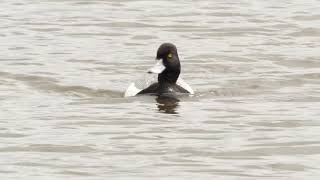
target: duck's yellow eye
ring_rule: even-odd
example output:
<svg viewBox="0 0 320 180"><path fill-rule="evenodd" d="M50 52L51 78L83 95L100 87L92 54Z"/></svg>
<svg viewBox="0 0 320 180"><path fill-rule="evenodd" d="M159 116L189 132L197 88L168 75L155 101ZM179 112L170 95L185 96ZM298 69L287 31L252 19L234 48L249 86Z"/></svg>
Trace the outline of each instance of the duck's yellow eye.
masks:
<svg viewBox="0 0 320 180"><path fill-rule="evenodd" d="M171 57L172 59L172 54L170 52L168 55L169 60Z"/></svg>

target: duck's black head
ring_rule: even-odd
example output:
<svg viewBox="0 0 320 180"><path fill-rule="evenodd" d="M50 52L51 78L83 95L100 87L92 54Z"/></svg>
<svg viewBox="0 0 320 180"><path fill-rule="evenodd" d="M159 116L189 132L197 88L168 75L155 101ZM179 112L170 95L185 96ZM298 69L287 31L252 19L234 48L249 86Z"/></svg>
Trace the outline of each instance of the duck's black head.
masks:
<svg viewBox="0 0 320 180"><path fill-rule="evenodd" d="M155 67L150 70L150 72L157 73L159 73L158 78L159 83L161 84L165 84L167 83L171 84L175 84L179 76L181 69L179 58L176 46L170 43L164 43L158 48L157 55L156 59L159 60L159 61Z"/></svg>

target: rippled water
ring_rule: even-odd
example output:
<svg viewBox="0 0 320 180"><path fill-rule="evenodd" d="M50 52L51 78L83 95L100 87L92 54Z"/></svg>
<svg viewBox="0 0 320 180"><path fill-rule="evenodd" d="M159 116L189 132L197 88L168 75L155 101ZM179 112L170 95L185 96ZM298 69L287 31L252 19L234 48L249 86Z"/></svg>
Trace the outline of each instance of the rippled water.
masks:
<svg viewBox="0 0 320 180"><path fill-rule="evenodd" d="M320 0L251 1L199 0L152 1L132 0L47 0L39 1L17 0L1 0L0 5L0 101L0 179L180 179L318 179L320 175L320 50ZM193 97L180 97L178 101L168 101L151 97L123 98L123 94L129 83L142 77L147 69L153 65L157 47L164 42L171 42L177 45L182 64L183 78L197 91Z"/></svg>

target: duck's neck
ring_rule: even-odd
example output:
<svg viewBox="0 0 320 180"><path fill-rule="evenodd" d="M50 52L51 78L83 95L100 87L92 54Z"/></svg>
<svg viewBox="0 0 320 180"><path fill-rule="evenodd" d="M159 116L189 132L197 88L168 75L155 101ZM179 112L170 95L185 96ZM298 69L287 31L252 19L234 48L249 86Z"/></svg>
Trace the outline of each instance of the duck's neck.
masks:
<svg viewBox="0 0 320 180"><path fill-rule="evenodd" d="M167 68L160 74L158 76L158 82L161 84L176 84L177 81L179 77L180 73L181 70L180 65L179 66L173 69Z"/></svg>

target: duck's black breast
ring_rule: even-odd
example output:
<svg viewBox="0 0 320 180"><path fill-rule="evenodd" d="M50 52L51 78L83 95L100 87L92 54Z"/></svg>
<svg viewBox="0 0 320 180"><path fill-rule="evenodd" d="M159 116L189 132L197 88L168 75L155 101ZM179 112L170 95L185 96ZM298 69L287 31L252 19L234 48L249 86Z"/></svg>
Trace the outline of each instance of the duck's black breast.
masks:
<svg viewBox="0 0 320 180"><path fill-rule="evenodd" d="M176 84L163 84L155 83L151 85L148 88L144 89L137 94L153 94L157 95L166 94L185 93L189 93L189 92L180 86Z"/></svg>

